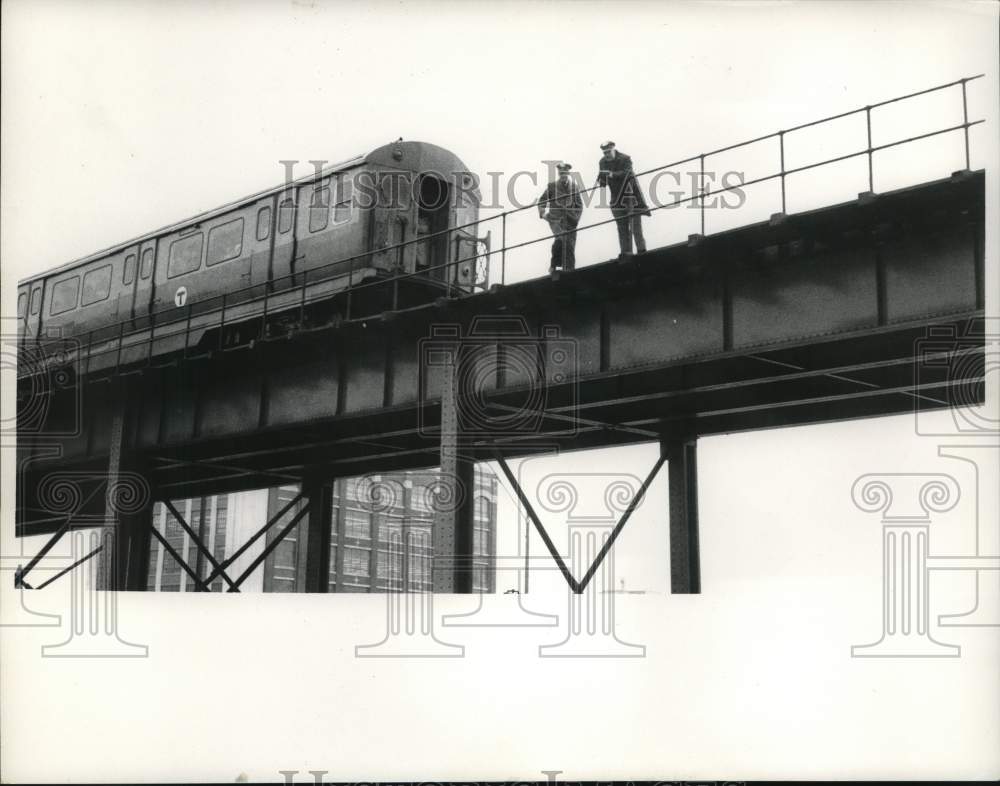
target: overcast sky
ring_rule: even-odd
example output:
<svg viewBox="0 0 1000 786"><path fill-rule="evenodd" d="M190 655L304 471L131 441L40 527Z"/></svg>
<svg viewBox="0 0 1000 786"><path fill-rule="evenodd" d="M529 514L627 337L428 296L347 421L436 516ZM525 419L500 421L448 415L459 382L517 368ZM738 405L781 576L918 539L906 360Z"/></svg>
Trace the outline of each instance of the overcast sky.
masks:
<svg viewBox="0 0 1000 786"><path fill-rule="evenodd" d="M620 541L628 587L650 593L618 614L621 638L648 645L648 657L630 666L614 661L548 668L536 659L537 631L468 640L467 657L453 670L353 660L353 644L379 639L380 606L317 605L321 599L234 599L224 608L199 596L122 609L133 639L148 641L155 656L141 669L119 671L97 661L84 672L39 666L37 640L8 654L74 699L45 720L52 734L68 741L67 768L125 778L141 766L232 779L240 771L272 778L275 750L283 767L340 769L343 778L362 773L359 758L391 743L399 759L380 763L382 776L482 774L484 762L495 777L540 777L541 768L563 768L565 776L791 776L996 775L997 709L980 699L996 695L996 631L948 634L963 643L964 658L951 663L863 663L847 658L849 646L878 638L880 541L877 521L850 504L850 484L864 472L956 471L936 454L940 440L916 436L911 416L705 439L699 457L704 594L697 599L672 597L668 593L665 472ZM2 307L14 313L15 280L281 181L281 159L342 159L402 136L446 146L476 172L544 171L544 159L568 159L592 183L602 140L613 138L641 169L983 71L988 77L970 86L970 117L988 120L973 132L973 168L987 167L989 210L996 208L997 6L992 3L535 3L316 3L7 2L2 18ZM80 727L121 729L107 690L121 702L154 676L155 694L202 704L216 690L212 678L254 681L288 657L287 642L324 641L323 656L306 646L280 686L247 699L228 697L229 714L162 710L140 724L142 762L100 771L102 745ZM876 165L876 191L946 175L962 165L954 140ZM645 477L656 449L641 447L540 461L529 473L615 472ZM866 189L863 173L846 166L827 178L790 184L790 210L847 199ZM876 122L876 144L916 124L917 132L961 122L954 96ZM933 536L932 551L969 549L977 507L968 499ZM322 704L307 732L270 728L267 746L247 746L273 716L309 700ZM648 221L650 239L669 243L695 231L693 211L672 211L668 221ZM579 240L583 263L617 253L613 226ZM720 214L717 225L766 217L780 208L767 190L749 196L742 219ZM836 151L859 131L848 126L796 151ZM516 279L542 274L545 249L511 263ZM754 150L743 161L719 160L719 169L766 169L768 150ZM995 226L988 221L987 291L996 292ZM29 686L12 692L8 657L6 706L30 707ZM559 614L566 601L551 583L537 608ZM5 459L4 533L12 520L12 479ZM451 763L442 766L441 744L456 737L464 741ZM247 637L261 645L235 658L224 648ZM469 717L498 732L468 736ZM464 599L442 599L438 609L466 610ZM984 494L981 511L996 514L996 497ZM956 605L965 604L969 587L956 583ZM514 522L514 506L503 503L504 522ZM192 756L180 763L174 753L182 743ZM46 772L66 776L58 760Z"/></svg>

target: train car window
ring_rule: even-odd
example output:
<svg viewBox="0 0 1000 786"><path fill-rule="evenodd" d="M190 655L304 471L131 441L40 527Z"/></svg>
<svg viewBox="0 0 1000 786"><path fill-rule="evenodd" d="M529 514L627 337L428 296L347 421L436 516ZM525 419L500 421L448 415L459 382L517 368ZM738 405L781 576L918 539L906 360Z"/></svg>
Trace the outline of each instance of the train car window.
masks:
<svg viewBox="0 0 1000 786"><path fill-rule="evenodd" d="M279 209L279 232L284 233L288 231L292 225L294 209L294 204L292 198L287 198L281 202Z"/></svg>
<svg viewBox="0 0 1000 786"><path fill-rule="evenodd" d="M129 285L134 281L136 269L136 256L133 254L128 254L124 262L122 283L125 285Z"/></svg>
<svg viewBox="0 0 1000 786"><path fill-rule="evenodd" d="M208 246L206 264L210 266L241 256L244 226L244 219L241 217L215 227L209 232Z"/></svg>
<svg viewBox="0 0 1000 786"><path fill-rule="evenodd" d="M60 281L54 285L52 292L52 297L50 307L50 315L56 315L76 308L79 291L79 276L75 276Z"/></svg>
<svg viewBox="0 0 1000 786"><path fill-rule="evenodd" d="M143 251L140 270L140 279L147 279L151 276L153 267L153 248L148 248Z"/></svg>
<svg viewBox="0 0 1000 786"><path fill-rule="evenodd" d="M81 299L81 306L87 306L104 300L109 296L112 276L112 265L108 264L85 274L83 280L83 289Z"/></svg>
<svg viewBox="0 0 1000 786"><path fill-rule="evenodd" d="M309 215L309 231L314 232L321 231L327 227L329 220L330 189L325 187L314 191L311 201Z"/></svg>
<svg viewBox="0 0 1000 786"><path fill-rule="evenodd" d="M175 240L170 247L167 273L168 279L192 272L198 269L201 264L204 234L200 232L199 233Z"/></svg>
<svg viewBox="0 0 1000 786"><path fill-rule="evenodd" d="M257 219L256 240L261 241L266 240L269 236L271 216L271 210L270 206L266 206L259 209L257 215Z"/></svg>
<svg viewBox="0 0 1000 786"><path fill-rule="evenodd" d="M17 302L17 318L22 319L26 316L27 308L27 292L23 292L19 294Z"/></svg>
<svg viewBox="0 0 1000 786"><path fill-rule="evenodd" d="M337 199L334 211L334 222L337 223L348 220L351 216L351 212L353 193L353 180L348 176L340 176L337 182Z"/></svg>
<svg viewBox="0 0 1000 786"><path fill-rule="evenodd" d="M31 315L36 315L40 312L42 289L39 287L34 290L32 294L30 311Z"/></svg>

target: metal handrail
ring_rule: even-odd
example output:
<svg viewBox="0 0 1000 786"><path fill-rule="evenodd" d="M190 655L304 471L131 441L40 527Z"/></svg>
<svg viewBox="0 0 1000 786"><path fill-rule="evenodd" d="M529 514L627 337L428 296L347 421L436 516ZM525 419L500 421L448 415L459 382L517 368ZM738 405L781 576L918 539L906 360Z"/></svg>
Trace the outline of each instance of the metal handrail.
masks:
<svg viewBox="0 0 1000 786"><path fill-rule="evenodd" d="M970 164L969 128L986 121L968 121L967 83L983 77L978 74L790 127L648 169L633 174L638 178L697 161L699 165L699 187L696 193L648 209L652 212L700 200L701 235L705 235L705 201L710 197L780 178L782 214L786 211L786 178L791 175L865 155L868 159L868 191L874 191L873 156L876 152L959 130L964 131L966 169ZM433 272L444 271L443 291L449 295L463 297L478 293L465 291L449 280L447 271L462 264L499 254L501 267L500 283L505 286L507 252L539 243L570 233L583 231L615 222L615 217L556 234L551 233L510 245L506 241L508 216L544 205L554 197L504 211L494 215L377 249L372 249L264 283L253 284L198 302L199 310L205 315L220 311L219 330L225 329L225 311L249 303L255 308L239 319L267 316L269 302L281 295L301 289L297 308L303 316L306 304L345 294L349 301L355 292L372 287L391 285L397 294L400 281L417 278L426 280ZM407 247L473 228L498 220L502 223L500 248L408 272L398 273L388 277L354 283L358 260L394 251L399 258ZM962 86L963 123L876 146L872 144L871 113L874 109L956 86ZM861 150L790 169L785 169L785 137L791 133L862 113L866 115L867 145ZM710 157L775 138L779 140L779 170L775 173L713 190L705 188L705 160ZM120 366L122 344L125 338L150 331L145 360L152 359L152 335L156 327L184 321L184 346L187 354L193 305L189 302L186 309L167 307L159 311L150 310L141 320L149 319L149 326L126 331L126 326L140 320L127 319L111 324L99 331L110 337L96 343L114 340L114 328L118 328L117 347L93 354L93 330L78 335L88 335L87 350L88 370L94 357L117 351L115 370ZM307 294L308 285L343 277L348 279L346 288L333 294L310 299ZM596 184L576 193L589 194L604 187ZM251 297L251 291L264 287L264 299ZM371 317L351 318L349 309L344 323L357 322ZM263 301L263 314L257 314L256 305ZM266 324L262 327L260 338L266 338ZM214 309L209 305L218 300L222 306ZM349 263L348 271L334 272ZM213 325L200 325L198 329L211 329Z"/></svg>

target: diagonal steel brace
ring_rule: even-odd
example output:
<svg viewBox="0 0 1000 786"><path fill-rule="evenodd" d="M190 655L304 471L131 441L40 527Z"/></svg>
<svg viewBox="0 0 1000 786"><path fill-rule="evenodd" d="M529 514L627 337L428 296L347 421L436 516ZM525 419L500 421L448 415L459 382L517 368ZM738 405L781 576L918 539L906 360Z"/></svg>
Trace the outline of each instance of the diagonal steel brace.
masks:
<svg viewBox="0 0 1000 786"><path fill-rule="evenodd" d="M75 511L68 514L65 521L23 569L19 567L15 574L15 588L34 589L31 585L24 581L25 577L48 553L71 527L75 515ZM78 510L83 508L94 496L101 487L100 482L89 495L78 505ZM45 582L42 586L50 582Z"/></svg>
<svg viewBox="0 0 1000 786"><path fill-rule="evenodd" d="M151 530L152 535L162 544L164 548L180 566L192 579L195 583L196 591L203 591L207 585L207 582L203 582L196 573L170 544L164 536L153 526Z"/></svg>
<svg viewBox="0 0 1000 786"><path fill-rule="evenodd" d="M583 592L600 566L615 541L634 511L642 501L650 485L658 473L666 459L664 455L660 456L638 491L605 542L581 581L577 581L565 563L509 467L499 450L494 450L495 457L501 468L514 490L518 498L573 592L579 594Z"/></svg>
<svg viewBox="0 0 1000 786"><path fill-rule="evenodd" d="M231 589L236 586L229 576L226 574L224 569L215 558L207 547L203 543L200 538L187 523L172 503L168 500L164 498L163 503L174 517L182 528L185 531L201 553L205 555L215 571L212 575L214 577L217 573L222 576ZM210 581L206 581L205 585L206 589Z"/></svg>
<svg viewBox="0 0 1000 786"><path fill-rule="evenodd" d="M259 530L236 551L209 574L205 581L207 587L218 575L232 564L254 543L263 535L295 505L303 498L302 491L290 501ZM237 591L242 578L234 582ZM232 586L229 591L235 591Z"/></svg>
<svg viewBox="0 0 1000 786"><path fill-rule="evenodd" d="M305 506L292 517L288 524L284 526L277 536L265 548L258 556L236 580L234 585L230 588L229 592L239 592L239 587L242 583L267 557L284 539L308 511L311 503L307 502Z"/></svg>

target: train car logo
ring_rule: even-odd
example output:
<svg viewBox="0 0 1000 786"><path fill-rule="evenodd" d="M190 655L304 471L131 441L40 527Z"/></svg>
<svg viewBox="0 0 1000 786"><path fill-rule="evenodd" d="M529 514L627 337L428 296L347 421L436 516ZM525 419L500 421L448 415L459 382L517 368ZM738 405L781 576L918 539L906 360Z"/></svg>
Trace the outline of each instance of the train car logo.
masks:
<svg viewBox="0 0 1000 786"><path fill-rule="evenodd" d="M180 286L176 291L174 297L174 302L177 307L183 307L186 303L188 293L185 286Z"/></svg>

